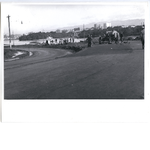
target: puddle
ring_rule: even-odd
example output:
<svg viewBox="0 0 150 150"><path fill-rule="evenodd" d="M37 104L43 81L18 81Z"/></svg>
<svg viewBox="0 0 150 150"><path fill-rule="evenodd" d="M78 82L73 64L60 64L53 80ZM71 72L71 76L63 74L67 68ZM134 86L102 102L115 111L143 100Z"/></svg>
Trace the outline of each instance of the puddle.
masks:
<svg viewBox="0 0 150 150"><path fill-rule="evenodd" d="M7 62L8 61L12 61L20 59L18 56L17 58L17 56L25 54L25 52L23 52L18 51L18 52L13 54L15 55L11 57L13 58L9 59L3 60ZM29 52L29 56L32 56L34 54L31 52Z"/></svg>
<svg viewBox="0 0 150 150"><path fill-rule="evenodd" d="M18 51L18 52L14 54L15 55L11 57L14 58L20 55L24 54L24 52L22 52Z"/></svg>

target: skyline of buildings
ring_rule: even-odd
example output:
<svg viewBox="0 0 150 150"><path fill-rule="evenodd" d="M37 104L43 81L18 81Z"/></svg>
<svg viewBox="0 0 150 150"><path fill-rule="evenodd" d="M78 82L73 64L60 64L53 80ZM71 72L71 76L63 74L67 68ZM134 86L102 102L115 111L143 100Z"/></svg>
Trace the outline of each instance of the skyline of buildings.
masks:
<svg viewBox="0 0 150 150"><path fill-rule="evenodd" d="M52 31L57 33L61 33L61 32L65 31L69 32L68 31L85 30L92 29L98 29L102 28L100 29L105 29L109 27L118 26L126 27L131 26L133 27L137 25L137 23L137 21L134 25L134 23L130 23L130 25L125 24L127 23L123 24L120 24L122 25L118 24L114 25L114 23L108 22L105 22L101 23L95 23L94 22L92 26L90 25L90 27L89 27L88 23L86 26L84 23L82 28L81 25L76 25L76 27L72 27L72 28L68 26L67 28L67 26L63 28L59 28L50 30L43 30L45 29L37 31L32 31L24 33L22 34L27 34L31 32L47 32ZM144 21L145 20L143 19L135 19L138 20L143 20L143 21L141 21L138 25L142 25L145 24ZM12 31L12 33L15 32L13 28L14 25L10 26L12 27L11 33ZM8 28L7 31L4 31L4 34L8 34L5 32L8 32ZM125 21L128 22L128 21L129 20ZM15 33L18 34L20 33ZM92 23L90 23L91 25Z"/></svg>
<svg viewBox="0 0 150 150"><path fill-rule="evenodd" d="M101 29L99 28L103 29L107 29L109 27L115 27L111 25L113 24L110 22L104 22L106 23L97 24L99 23L95 24L97 23L93 24L93 26L92 27L86 28L86 25L83 25L83 27L79 27L71 29L69 29L67 30L66 28L66 32L72 31L73 32L79 32L80 31L92 29L92 30L97 29ZM132 24L130 25L117 25L120 26L123 28L129 27L129 26L133 27L137 26ZM63 30L58 29L54 32L58 33L62 33ZM143 25L144 24L142 21L141 24L138 25Z"/></svg>
<svg viewBox="0 0 150 150"><path fill-rule="evenodd" d="M140 4L134 4L134 5L131 3L127 5L121 4L112 5L108 4L102 4L84 5L86 4L78 5L35 5L27 4L29 5L18 4L20 5L12 4L3 4L2 7L2 17L4 29L4 32L7 33L8 31L8 22L7 18L8 14L10 16L10 20L11 30L16 34L24 34L32 32L37 32L39 31L44 32L55 31L58 29L73 29L77 27L83 28L83 24L85 24L85 28L89 28L94 26L93 24L97 25L94 27L100 27L97 24L102 23L112 22L119 21L127 21L127 22L133 19L144 19L145 17L145 13L146 7L144 3ZM114 26L114 22L110 25ZM93 23L91 27L91 23Z"/></svg>
<svg viewBox="0 0 150 150"><path fill-rule="evenodd" d="M82 25L84 26L82 27L71 28L71 30L68 26L69 29L68 30L66 26L66 29L57 29L54 31L51 32L61 33L65 32L63 33L73 32L75 33L73 34L77 35L80 31L87 30L102 29L107 29L109 27L114 27L111 22L106 22L104 23L93 23L93 26L89 27L86 28L86 25ZM130 24L132 25L115 25L117 26L121 26L123 28L129 27L129 26L134 28L136 25ZM20 36L24 34L14 34L12 31L11 36L14 37L16 39ZM8 38L8 34L4 33L4 38L6 39ZM145 23L143 22L142 22L138 25L142 25ZM43 31L37 31L40 32L45 32ZM26 33L25 35L27 35Z"/></svg>

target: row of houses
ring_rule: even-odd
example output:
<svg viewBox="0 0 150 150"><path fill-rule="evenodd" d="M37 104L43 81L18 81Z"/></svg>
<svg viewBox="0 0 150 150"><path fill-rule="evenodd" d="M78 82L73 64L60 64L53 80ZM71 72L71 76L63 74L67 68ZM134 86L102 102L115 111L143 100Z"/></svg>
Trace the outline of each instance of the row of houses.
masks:
<svg viewBox="0 0 150 150"><path fill-rule="evenodd" d="M65 30L59 30L61 29L56 30L56 33L61 33L66 32L64 33L72 32L77 33L83 30L87 30L102 29L107 29L108 27L112 27L112 24L109 22L101 24L94 24L93 27L87 28L85 28L84 24L82 28L78 27L73 29ZM128 25L121 25L122 29L123 28L129 27ZM135 27L135 25L131 25L129 26L133 28Z"/></svg>
<svg viewBox="0 0 150 150"><path fill-rule="evenodd" d="M64 29L62 30L58 29L54 32L59 33L66 33L73 32L74 34L74 36L78 36L79 33L84 30L88 30L101 29L107 29L108 27L112 27L112 24L108 22L107 23L99 24L94 24L93 27L87 28L85 28L84 24L82 28L79 27L71 29L66 30L68 29ZM18 39L20 35L17 34L13 35L12 33L11 38L16 39ZM5 34L4 36L4 40L5 38L6 40L9 39L9 36ZM125 25L122 25L122 29L123 28L129 27L129 26ZM130 25L130 28L131 27L134 28L136 26L134 25Z"/></svg>
<svg viewBox="0 0 150 150"><path fill-rule="evenodd" d="M94 26L90 28L85 28L83 24L83 28L78 27L76 28L67 30L67 29L62 30L58 29L57 28L56 33L64 33L62 32L66 33L71 32L75 32L75 33L79 32L83 30L87 30L91 29L92 30L100 28L104 29L110 27L111 27L111 23L105 23L102 25L94 24Z"/></svg>
<svg viewBox="0 0 150 150"><path fill-rule="evenodd" d="M56 30L56 33L61 33L65 32L63 33L73 32L74 34L74 36L78 36L79 33L84 30L87 31L87 30L102 29L107 29L108 27L112 27L112 24L108 22L107 23L99 24L94 24L93 27L87 28L85 28L84 24L82 28L78 27L73 29L65 30L59 30L61 29ZM122 29L123 28L129 27L129 26L128 26L126 25L121 25ZM130 26L131 27L134 28L136 26L134 25L130 25Z"/></svg>
<svg viewBox="0 0 150 150"><path fill-rule="evenodd" d="M64 33L73 32L77 32L81 31L79 27L77 28L72 29L68 30L66 29L62 30L58 29L57 28L56 33Z"/></svg>

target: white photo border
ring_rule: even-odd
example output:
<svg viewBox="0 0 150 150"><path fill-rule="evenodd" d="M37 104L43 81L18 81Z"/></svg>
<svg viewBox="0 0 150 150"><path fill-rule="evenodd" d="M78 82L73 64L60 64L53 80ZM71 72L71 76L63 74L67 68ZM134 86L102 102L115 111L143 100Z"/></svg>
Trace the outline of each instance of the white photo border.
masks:
<svg viewBox="0 0 150 150"><path fill-rule="evenodd" d="M149 112L150 108L150 93L149 89L150 89L149 85L150 81L149 79L150 75L150 66L149 57L150 55L149 50L150 46L149 42L150 34L150 19L149 21L150 15L150 5L148 1L146 2L136 2L139 3L144 3L146 10L145 22L146 26L146 32L145 55L145 61L144 65L145 67L144 71L145 79L144 83L145 83L144 89L145 100L20 100L22 101L16 100L4 100L4 64L3 51L4 53L3 46L3 25L1 22L1 50L2 48L1 55L1 67L2 73L0 77L2 80L0 89L2 102L2 121L5 122L45 122L62 123L66 122L77 123L75 122L82 123L92 122L97 123L145 123L149 122L150 114ZM119 3L115 2L114 4L123 4L123 2ZM131 2L126 2L129 3Z"/></svg>

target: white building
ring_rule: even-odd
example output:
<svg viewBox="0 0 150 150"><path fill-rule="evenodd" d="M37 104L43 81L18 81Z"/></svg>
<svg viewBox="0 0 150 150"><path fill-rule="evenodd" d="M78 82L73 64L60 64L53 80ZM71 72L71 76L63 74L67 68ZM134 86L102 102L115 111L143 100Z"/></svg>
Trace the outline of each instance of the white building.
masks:
<svg viewBox="0 0 150 150"><path fill-rule="evenodd" d="M111 27L111 23L104 23L103 25L103 29L105 29L109 27Z"/></svg>

